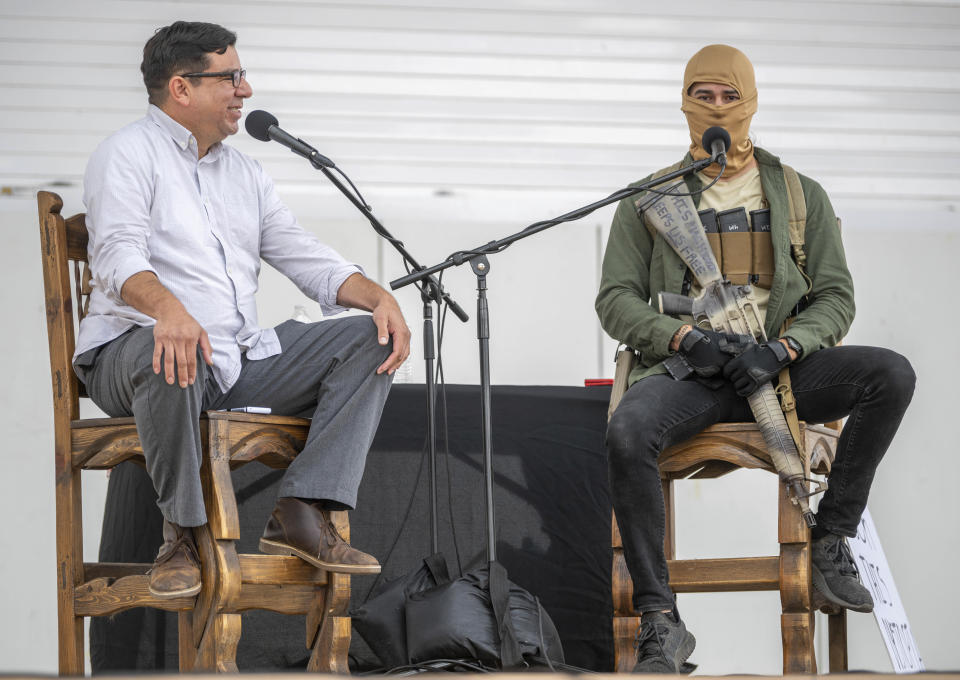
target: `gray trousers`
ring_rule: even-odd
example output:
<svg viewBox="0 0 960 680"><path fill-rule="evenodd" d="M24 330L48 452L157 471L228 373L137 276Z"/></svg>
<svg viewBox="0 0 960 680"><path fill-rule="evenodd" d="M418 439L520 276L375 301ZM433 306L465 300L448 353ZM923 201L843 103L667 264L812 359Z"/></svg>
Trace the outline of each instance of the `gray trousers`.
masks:
<svg viewBox="0 0 960 680"><path fill-rule="evenodd" d="M198 354L196 382L185 388L169 384L152 370L153 327L139 327L78 358L89 396L104 412L113 417L134 416L148 471L159 498L158 505L166 520L189 528L206 524L199 472L202 455L199 422L200 412L247 406L270 407L274 414L310 416L312 421L305 447L286 471L278 495L336 501L354 508L366 457L376 431L393 376L374 372L391 352L391 345L378 344L376 328L370 316L354 316L306 324L288 320L276 328L283 353L261 360L242 359L240 378L225 394L221 391L211 371Z"/></svg>

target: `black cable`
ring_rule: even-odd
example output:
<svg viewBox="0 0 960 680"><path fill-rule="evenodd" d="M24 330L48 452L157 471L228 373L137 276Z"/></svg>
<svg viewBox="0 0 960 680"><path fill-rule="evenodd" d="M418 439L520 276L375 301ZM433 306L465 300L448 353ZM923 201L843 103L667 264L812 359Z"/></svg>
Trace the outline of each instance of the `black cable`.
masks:
<svg viewBox="0 0 960 680"><path fill-rule="evenodd" d="M335 165L332 170L338 173L349 185L354 194L356 199L362 204L363 208L372 213L372 208L366 201L359 190L346 173ZM382 227L377 224L375 220L370 220L370 223L376 233L399 249L405 249L405 244L400 240L387 233ZM407 274L413 273L406 257L402 257L403 265ZM424 281L418 281L413 283L418 290L423 291Z"/></svg>
<svg viewBox="0 0 960 680"><path fill-rule="evenodd" d="M383 675L398 675L404 672L413 671L420 673L441 670L445 667L453 666L469 670L474 672L487 673L497 672L497 669L487 667L479 662L470 661L463 659L436 659L428 661L399 666L383 671ZM438 664L442 667L437 668Z"/></svg>
<svg viewBox="0 0 960 680"><path fill-rule="evenodd" d="M552 672L559 670L588 674L599 674L595 671L585 669L561 662L552 661L547 653L543 628L543 622L544 610L538 597L534 596L538 609L539 640L541 657L530 657L534 660L543 660Z"/></svg>
<svg viewBox="0 0 960 680"><path fill-rule="evenodd" d="M445 305L445 300L441 299L437 301L438 332L437 339L437 359L435 369L435 381L442 381L443 377L442 350L443 337L445 329L446 311L449 305ZM440 270L438 277L438 287L442 287L443 276L446 270Z"/></svg>
<svg viewBox="0 0 960 680"><path fill-rule="evenodd" d="M437 373L439 380L441 398L440 403L443 416L443 432L445 447L444 451L447 482L447 503L455 557L459 574L462 575L462 566L452 509L452 502L449 447L449 427L447 417L447 402L442 367L442 345L449 304L442 299L436 302L438 310L437 314L439 321L438 325L437 356ZM388 562L396 548L410 515L424 472L424 467L429 451L428 432L425 437L419 466L415 482L398 530L382 562ZM368 591L363 603L367 602L373 594L383 578L382 569ZM443 271L438 277L438 287L442 286Z"/></svg>
<svg viewBox="0 0 960 680"><path fill-rule="evenodd" d="M555 667L559 670L564 671L571 672L579 674L600 674L599 672L575 666L561 662L554 662Z"/></svg>
<svg viewBox="0 0 960 680"><path fill-rule="evenodd" d="M366 202L358 188L357 188L349 177L341 168L334 166L333 170L343 177L350 186L356 197L366 210L372 212L371 206Z"/></svg>
<svg viewBox="0 0 960 680"><path fill-rule="evenodd" d="M538 621L539 635L540 651L542 656L550 670L555 673L556 671L547 651L543 626L543 620L544 612L542 606L538 597L534 596L534 600L537 605L538 611Z"/></svg>
<svg viewBox="0 0 960 680"><path fill-rule="evenodd" d="M643 212L654 203L656 203L663 196L673 196L693 195L689 193L678 193L680 194L667 193L672 189L685 184L685 183L682 179L681 181L668 187L664 192L654 191L652 196L647 196L643 201L641 205L636 208L636 210L639 214ZM713 185L713 183L702 190L703 191Z"/></svg>
<svg viewBox="0 0 960 680"><path fill-rule="evenodd" d="M717 183L725 170L725 164L722 164L721 171L716 178L706 186L694 192L672 192L671 190L682 185L685 185L685 181L681 179L681 181L668 187L663 191L651 188L646 191L655 195L646 198L642 205L637 208L638 213L644 211L663 196L691 196L705 192Z"/></svg>
<svg viewBox="0 0 960 680"><path fill-rule="evenodd" d="M456 525L453 514L451 464L449 436L448 407L444 372L442 358L442 350L449 304L438 302L438 323L437 360L435 378L439 396L438 403L440 412L442 416L442 431L444 445L442 451L444 457L447 495L447 510L457 569L457 573L461 576L463 575L463 566L457 538ZM442 285L443 271L439 275L439 284Z"/></svg>
<svg viewBox="0 0 960 680"><path fill-rule="evenodd" d="M665 190L661 190L650 187L645 191L664 196L693 196L701 193L711 188L722 176L726 166L725 162L721 164L720 173L706 186L696 191L690 192L671 192L670 190L685 183L684 180L670 187Z"/></svg>
<svg viewBox="0 0 960 680"><path fill-rule="evenodd" d="M427 435L424 440L420 463L413 488L397 532L382 562L384 564L388 562L396 548L410 515L424 471L424 464L427 458L428 450L428 446ZM383 570L381 569L374 580L364 599L362 604L365 604L370 598L383 578Z"/></svg>
<svg viewBox="0 0 960 680"><path fill-rule="evenodd" d="M550 659L546 649L545 637L543 629L543 623L544 611L541 603L538 597L533 596L538 608L539 641L540 647L540 656L530 658L535 661L544 661L551 671L555 673L559 670L587 674L597 674L596 671L585 669L561 662L556 662Z"/></svg>

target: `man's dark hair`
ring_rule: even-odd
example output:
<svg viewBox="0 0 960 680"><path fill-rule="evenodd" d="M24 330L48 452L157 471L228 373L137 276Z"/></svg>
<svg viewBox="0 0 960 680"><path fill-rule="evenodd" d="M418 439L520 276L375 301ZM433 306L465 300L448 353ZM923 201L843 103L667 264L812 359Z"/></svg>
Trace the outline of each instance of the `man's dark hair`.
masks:
<svg viewBox="0 0 960 680"><path fill-rule="evenodd" d="M236 42L236 34L221 26L212 23L178 21L168 26L158 29L144 46L143 59L140 67L150 103L159 106L166 100L166 85L170 78L181 73L203 71L209 66L209 53L222 54Z"/></svg>

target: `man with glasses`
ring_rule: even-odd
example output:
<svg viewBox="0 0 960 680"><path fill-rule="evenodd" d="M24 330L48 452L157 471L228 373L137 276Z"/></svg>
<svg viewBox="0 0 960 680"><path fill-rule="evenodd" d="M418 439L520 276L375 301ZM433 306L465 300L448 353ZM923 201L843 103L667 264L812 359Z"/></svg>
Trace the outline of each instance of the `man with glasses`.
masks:
<svg viewBox="0 0 960 680"><path fill-rule="evenodd" d="M258 405L283 414L312 413L312 422L306 446L284 475L276 505L259 544L263 552L297 555L318 568L349 573L378 573L378 560L346 544L329 521L328 511L353 508L365 461L394 372L409 355L410 333L395 299L350 263L300 227L257 162L221 142L238 131L243 103L253 93L235 48L236 34L212 23L178 22L158 30L145 45L141 67L149 101L147 116L107 138L91 156L83 183L90 239L88 249L94 284L88 313L80 325L74 365L95 403L111 416L134 416L164 522L164 541L151 574L150 591L158 597L188 596L200 590L200 571L191 529L206 522L199 475L201 454L198 418L201 411ZM289 320L274 328L259 328L255 300L261 258L284 274L329 315L353 306L373 313L307 324Z"/></svg>

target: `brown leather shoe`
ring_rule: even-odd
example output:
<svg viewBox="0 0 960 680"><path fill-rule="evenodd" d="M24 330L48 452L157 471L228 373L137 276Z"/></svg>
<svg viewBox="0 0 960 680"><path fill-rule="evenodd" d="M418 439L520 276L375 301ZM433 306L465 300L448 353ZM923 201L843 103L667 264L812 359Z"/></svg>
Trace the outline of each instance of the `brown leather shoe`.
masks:
<svg viewBox="0 0 960 680"><path fill-rule="evenodd" d="M281 555L295 555L318 568L333 572L367 574L380 573L381 567L376 558L352 547L340 536L326 512L313 505L292 497L279 497L259 543L259 548L262 553Z"/></svg>
<svg viewBox="0 0 960 680"><path fill-rule="evenodd" d="M150 571L149 590L152 595L161 598L189 597L198 593L201 588L200 562L196 552L190 528L184 528L164 520L163 527L164 542Z"/></svg>

